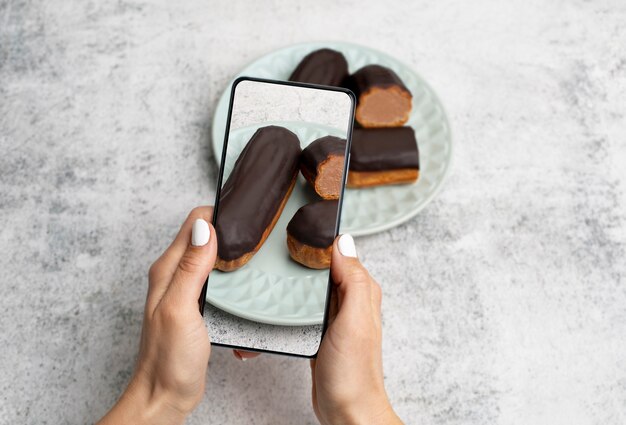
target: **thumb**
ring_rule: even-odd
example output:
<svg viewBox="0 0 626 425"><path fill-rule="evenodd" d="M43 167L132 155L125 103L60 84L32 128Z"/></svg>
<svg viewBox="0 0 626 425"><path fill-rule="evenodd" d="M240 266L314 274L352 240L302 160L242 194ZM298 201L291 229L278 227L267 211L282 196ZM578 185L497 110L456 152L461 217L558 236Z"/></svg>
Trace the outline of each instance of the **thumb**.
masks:
<svg viewBox="0 0 626 425"><path fill-rule="evenodd" d="M195 220L192 227L191 237L185 252L180 259L177 267L174 273L170 284L164 297L168 297L177 303L196 305L204 284L210 272L213 268L216 259L217 245L214 228L211 224L200 218Z"/></svg>
<svg viewBox="0 0 626 425"><path fill-rule="evenodd" d="M332 252L331 271L331 276L333 281L337 286L337 291L338 315L347 310L347 314L354 313L359 313L369 309L371 305L371 285L372 280L367 271L357 258L356 249L353 238L349 234L345 234L340 236L335 240Z"/></svg>

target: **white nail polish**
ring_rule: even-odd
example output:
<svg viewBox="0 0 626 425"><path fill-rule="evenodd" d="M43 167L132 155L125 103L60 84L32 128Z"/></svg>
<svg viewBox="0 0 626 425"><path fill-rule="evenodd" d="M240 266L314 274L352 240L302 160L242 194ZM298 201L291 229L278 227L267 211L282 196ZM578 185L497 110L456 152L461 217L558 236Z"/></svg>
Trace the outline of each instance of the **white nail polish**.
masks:
<svg viewBox="0 0 626 425"><path fill-rule="evenodd" d="M338 242L338 246L340 253L344 256L356 258L357 256L355 244L353 239L351 235L347 234L340 235Z"/></svg>
<svg viewBox="0 0 626 425"><path fill-rule="evenodd" d="M192 227L192 231L191 244L194 246L203 246L207 244L210 238L210 229L208 224L205 220L201 219L196 219Z"/></svg>

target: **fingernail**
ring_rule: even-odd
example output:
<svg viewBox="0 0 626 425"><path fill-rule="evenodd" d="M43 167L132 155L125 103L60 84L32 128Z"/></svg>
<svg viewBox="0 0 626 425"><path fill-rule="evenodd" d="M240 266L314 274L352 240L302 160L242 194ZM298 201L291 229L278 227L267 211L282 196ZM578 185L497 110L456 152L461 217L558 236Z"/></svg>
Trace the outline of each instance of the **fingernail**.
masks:
<svg viewBox="0 0 626 425"><path fill-rule="evenodd" d="M205 220L201 219L196 219L192 227L192 231L191 244L194 246L203 246L207 244L210 238L210 229L208 224Z"/></svg>
<svg viewBox="0 0 626 425"><path fill-rule="evenodd" d="M351 235L347 234L340 235L338 242L338 246L340 253L344 256L356 258L357 256L355 244L353 239Z"/></svg>

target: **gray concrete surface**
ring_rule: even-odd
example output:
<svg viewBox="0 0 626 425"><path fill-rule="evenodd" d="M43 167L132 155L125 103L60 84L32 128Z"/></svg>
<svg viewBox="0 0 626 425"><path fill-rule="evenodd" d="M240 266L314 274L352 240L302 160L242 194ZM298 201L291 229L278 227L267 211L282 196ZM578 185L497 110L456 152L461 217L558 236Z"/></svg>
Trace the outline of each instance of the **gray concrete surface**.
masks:
<svg viewBox="0 0 626 425"><path fill-rule="evenodd" d="M227 81L250 60L289 43L329 39L363 43L404 59L432 84L447 106L455 137L455 164L443 193L416 218L393 230L356 240L361 257L383 286L385 383L394 406L408 424L623 424L626 420L626 123L626 4L619 0L580 1L366 2L188 2L0 0L0 409L0 423L77 424L94 422L116 400L130 375L137 348L148 266L168 243L191 207L211 202L216 168L209 145L210 115ZM268 356L241 365L229 352L216 349L210 361L206 397L187 423L272 424L315 423L309 400L309 365L304 361Z"/></svg>

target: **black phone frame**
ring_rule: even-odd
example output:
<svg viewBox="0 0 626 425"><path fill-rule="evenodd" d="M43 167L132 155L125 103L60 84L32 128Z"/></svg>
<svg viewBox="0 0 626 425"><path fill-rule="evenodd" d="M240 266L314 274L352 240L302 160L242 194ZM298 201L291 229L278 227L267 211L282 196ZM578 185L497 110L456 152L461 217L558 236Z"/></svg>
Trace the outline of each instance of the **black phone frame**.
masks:
<svg viewBox="0 0 626 425"><path fill-rule="evenodd" d="M355 111L356 107L356 97L352 91L346 88L288 81L274 80L254 77L240 76L233 81L231 91L223 145L217 182L212 223L216 221L222 184L231 120L234 98L237 85L243 81L249 81L322 90L347 93L351 100L351 110L348 125L343 176L335 225L335 237L338 237L345 188L347 179ZM323 338L328 326L328 318L330 301L332 290L332 277L329 271L324 312L323 326L316 352L312 355L298 354L280 351L268 350L211 342L211 345L228 348L253 352L274 354L294 357L311 359L316 358ZM208 286L209 276L208 275L199 298L200 312L204 318L204 311L206 303L206 294Z"/></svg>

